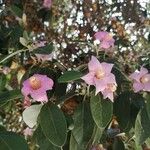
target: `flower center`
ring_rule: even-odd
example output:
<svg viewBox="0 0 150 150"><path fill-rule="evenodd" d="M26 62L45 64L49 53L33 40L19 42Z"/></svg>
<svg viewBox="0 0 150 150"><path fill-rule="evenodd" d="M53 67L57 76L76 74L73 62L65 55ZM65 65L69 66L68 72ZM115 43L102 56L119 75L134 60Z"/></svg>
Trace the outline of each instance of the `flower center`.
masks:
<svg viewBox="0 0 150 150"><path fill-rule="evenodd" d="M104 78L105 74L104 70L101 68L100 69L96 71L96 75L95 75L97 79L101 79Z"/></svg>
<svg viewBox="0 0 150 150"><path fill-rule="evenodd" d="M107 84L107 89L112 92L115 92L117 88L117 86L113 83L109 83L111 84Z"/></svg>
<svg viewBox="0 0 150 150"><path fill-rule="evenodd" d="M150 81L150 76L146 75L142 76L140 79L141 83L146 83Z"/></svg>
<svg viewBox="0 0 150 150"><path fill-rule="evenodd" d="M112 35L111 34L107 34L105 37L105 40L108 41L112 39Z"/></svg>
<svg viewBox="0 0 150 150"><path fill-rule="evenodd" d="M38 78L33 76L34 77L30 77L29 82L32 89L35 90L39 89L41 86L41 82Z"/></svg>

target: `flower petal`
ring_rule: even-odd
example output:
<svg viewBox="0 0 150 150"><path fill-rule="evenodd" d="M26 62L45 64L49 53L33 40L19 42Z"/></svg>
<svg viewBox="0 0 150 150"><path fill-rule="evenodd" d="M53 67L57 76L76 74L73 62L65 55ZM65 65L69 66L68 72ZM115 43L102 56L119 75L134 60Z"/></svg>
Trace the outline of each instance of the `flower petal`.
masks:
<svg viewBox="0 0 150 150"><path fill-rule="evenodd" d="M110 73L109 75L104 78L105 82L105 83L110 84L111 84L111 83L116 85L116 80L114 74Z"/></svg>
<svg viewBox="0 0 150 150"><path fill-rule="evenodd" d="M136 71L129 76L130 78L137 81L138 82L140 82L140 78L144 75L148 73L148 70L146 68L142 67L141 67L140 71Z"/></svg>
<svg viewBox="0 0 150 150"><path fill-rule="evenodd" d="M146 91L150 92L150 82L146 83L144 85L144 91Z"/></svg>
<svg viewBox="0 0 150 150"><path fill-rule="evenodd" d="M107 86L107 85L105 81L106 80L100 80L96 78L94 78L95 85L96 89L96 93L95 94L96 96L99 92L104 90Z"/></svg>
<svg viewBox="0 0 150 150"><path fill-rule="evenodd" d="M137 80L135 81L139 82L139 72L136 72L136 71L130 75L129 78L133 79L131 80Z"/></svg>
<svg viewBox="0 0 150 150"><path fill-rule="evenodd" d="M95 33L94 37L96 38L94 39L97 39L101 41L103 40L108 33L104 31L100 31L96 33Z"/></svg>
<svg viewBox="0 0 150 150"><path fill-rule="evenodd" d="M133 85L134 90L136 93L144 89L144 85L143 84L138 82L134 82Z"/></svg>
<svg viewBox="0 0 150 150"><path fill-rule="evenodd" d="M52 0L44 0L43 5L45 8L50 8L52 4Z"/></svg>
<svg viewBox="0 0 150 150"><path fill-rule="evenodd" d="M31 90L28 78L27 81L26 79L23 83L23 86L21 90L22 93L26 98L30 93Z"/></svg>
<svg viewBox="0 0 150 150"><path fill-rule="evenodd" d="M105 74L107 74L111 73L112 67L113 69L114 64L106 63L105 62L101 63L101 64L105 71Z"/></svg>
<svg viewBox="0 0 150 150"><path fill-rule="evenodd" d="M92 72L91 72L86 75L80 78L83 80L89 85L94 85L95 84L94 81L94 75L96 75Z"/></svg>
<svg viewBox="0 0 150 150"><path fill-rule="evenodd" d="M51 90L54 84L53 80L46 76L47 75L42 75L37 74L33 75L36 76L40 79L42 87L40 88L47 90Z"/></svg>
<svg viewBox="0 0 150 150"><path fill-rule="evenodd" d="M102 91L102 92L104 99L108 98L109 99L113 102L114 98L113 92L107 91L109 90L106 90Z"/></svg>
<svg viewBox="0 0 150 150"><path fill-rule="evenodd" d="M110 48L111 45L110 45L108 41L102 41L100 45L100 47L106 49Z"/></svg>
<svg viewBox="0 0 150 150"><path fill-rule="evenodd" d="M101 67L102 67L100 63L96 57L94 56L93 55L89 63L88 64L89 72L96 72L97 69Z"/></svg>
<svg viewBox="0 0 150 150"><path fill-rule="evenodd" d="M140 73L142 76L148 73L148 70L146 68L142 67L141 66Z"/></svg>
<svg viewBox="0 0 150 150"><path fill-rule="evenodd" d="M46 94L46 92L41 90L40 92L33 91L31 94L31 96L35 101L42 102L48 102L47 92Z"/></svg>

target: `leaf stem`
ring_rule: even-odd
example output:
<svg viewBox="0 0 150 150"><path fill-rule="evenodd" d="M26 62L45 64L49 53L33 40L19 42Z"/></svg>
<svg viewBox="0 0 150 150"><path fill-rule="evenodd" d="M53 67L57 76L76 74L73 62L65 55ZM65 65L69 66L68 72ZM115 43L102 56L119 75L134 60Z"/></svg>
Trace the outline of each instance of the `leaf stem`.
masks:
<svg viewBox="0 0 150 150"><path fill-rule="evenodd" d="M11 53L11 54L7 56L3 59L0 61L0 64L7 60L8 59L18 54L29 50L27 49L22 49L17 51L13 53Z"/></svg>

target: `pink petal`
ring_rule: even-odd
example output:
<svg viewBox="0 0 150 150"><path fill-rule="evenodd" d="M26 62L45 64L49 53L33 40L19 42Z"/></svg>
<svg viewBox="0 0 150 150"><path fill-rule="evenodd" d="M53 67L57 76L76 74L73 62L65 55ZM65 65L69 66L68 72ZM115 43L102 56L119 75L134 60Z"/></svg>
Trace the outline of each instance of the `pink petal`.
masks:
<svg viewBox="0 0 150 150"><path fill-rule="evenodd" d="M139 78L140 80L139 76L139 72L136 72L132 73L129 77L133 80L135 80L139 82Z"/></svg>
<svg viewBox="0 0 150 150"><path fill-rule="evenodd" d="M150 82L146 83L144 85L144 91L146 91L150 92Z"/></svg>
<svg viewBox="0 0 150 150"><path fill-rule="evenodd" d="M52 61L52 59L53 55L49 54L35 54L35 55L37 58L39 62L41 59L42 62L47 61Z"/></svg>
<svg viewBox="0 0 150 150"><path fill-rule="evenodd" d="M140 71L136 72L138 71L136 71L129 76L130 78L137 81L138 82L140 82L140 78L144 75L148 73L148 70L146 68L142 67L141 67Z"/></svg>
<svg viewBox="0 0 150 150"><path fill-rule="evenodd" d="M23 104L23 108L26 108L31 106L31 102L29 97L27 96L25 96Z"/></svg>
<svg viewBox="0 0 150 150"><path fill-rule="evenodd" d="M110 46L109 42L105 41L102 41L100 45L100 47L106 49L110 48L111 44Z"/></svg>
<svg viewBox="0 0 150 150"><path fill-rule="evenodd" d="M102 91L102 92L104 99L108 98L109 99L113 102L114 98L113 92L107 91L109 90L106 90Z"/></svg>
<svg viewBox="0 0 150 150"><path fill-rule="evenodd" d="M95 94L96 96L99 92L104 90L107 86L107 84L104 80L100 80L96 78L94 78L95 85L96 89L96 93Z"/></svg>
<svg viewBox="0 0 150 150"><path fill-rule="evenodd" d="M35 74L34 76L40 79L42 87L39 89L43 88L42 89L46 91L47 90L51 90L54 84L53 80L48 77L45 75Z"/></svg>
<svg viewBox="0 0 150 150"><path fill-rule="evenodd" d="M42 91L38 92L34 91L31 93L31 97L36 101L41 102L48 102L48 100L47 93L44 91Z"/></svg>
<svg viewBox="0 0 150 150"><path fill-rule="evenodd" d="M148 70L146 68L142 67L141 66L140 73L142 76L148 73Z"/></svg>
<svg viewBox="0 0 150 150"><path fill-rule="evenodd" d="M144 89L144 88L143 84L138 82L134 82L133 85L134 90L136 93Z"/></svg>
<svg viewBox="0 0 150 150"><path fill-rule="evenodd" d="M22 93L26 98L30 93L31 90L28 78L27 81L26 79L23 83L23 86L21 90Z"/></svg>
<svg viewBox="0 0 150 150"><path fill-rule="evenodd" d="M112 67L113 69L114 64L111 64L103 62L104 63L101 63L102 66L105 70L105 74L107 74L111 73Z"/></svg>
<svg viewBox="0 0 150 150"><path fill-rule="evenodd" d="M33 129L30 129L28 126L23 132L25 136L32 136L33 134Z"/></svg>
<svg viewBox="0 0 150 150"><path fill-rule="evenodd" d="M43 5L43 7L48 8L50 8L52 4L52 0L44 0Z"/></svg>
<svg viewBox="0 0 150 150"><path fill-rule="evenodd" d="M95 33L94 37L98 40L102 41L108 33L109 32L102 31L98 31L100 32Z"/></svg>
<svg viewBox="0 0 150 150"><path fill-rule="evenodd" d="M89 63L88 64L89 72L93 72L91 71L96 72L97 69L101 67L102 67L100 63L96 57L94 56L93 55Z"/></svg>
<svg viewBox="0 0 150 150"><path fill-rule="evenodd" d="M111 73L109 74L104 78L105 82L105 83L110 84L112 83L113 85L113 83L116 84L116 80L114 74Z"/></svg>
<svg viewBox="0 0 150 150"><path fill-rule="evenodd" d="M80 78L82 79L89 85L94 85L94 75L96 75L92 72L91 72L86 75Z"/></svg>

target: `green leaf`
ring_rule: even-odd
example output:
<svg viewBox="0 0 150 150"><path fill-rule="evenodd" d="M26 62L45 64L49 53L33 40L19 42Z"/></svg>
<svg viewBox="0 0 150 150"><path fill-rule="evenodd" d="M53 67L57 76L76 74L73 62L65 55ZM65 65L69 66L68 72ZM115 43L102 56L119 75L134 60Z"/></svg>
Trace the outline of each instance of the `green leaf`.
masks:
<svg viewBox="0 0 150 150"><path fill-rule="evenodd" d="M144 99L142 95L135 93L137 94L133 93L132 96L133 94L130 107L130 118L131 116L130 120L131 118L130 122L132 125L133 128L135 125L135 121L138 113L141 109L142 108L144 107L145 103L144 104Z"/></svg>
<svg viewBox="0 0 150 150"><path fill-rule="evenodd" d="M150 129L150 118L149 120L148 116L145 106L138 114L136 119L135 126L135 133L136 143L140 145L144 143L145 140L149 137L150 137L150 131L149 133Z"/></svg>
<svg viewBox="0 0 150 150"><path fill-rule="evenodd" d="M5 88L6 82L7 80L5 75L4 74L0 74L0 91L1 91Z"/></svg>
<svg viewBox="0 0 150 150"><path fill-rule="evenodd" d="M120 140L122 139L116 138L115 139L113 145L113 150L125 150L125 148L124 143Z"/></svg>
<svg viewBox="0 0 150 150"><path fill-rule="evenodd" d="M150 94L147 94L145 98L146 98L146 108L149 119L150 119Z"/></svg>
<svg viewBox="0 0 150 150"><path fill-rule="evenodd" d="M99 143L99 141L103 133L104 129L105 128L100 128L96 126L98 125L95 125L92 137L91 140L92 138L92 145Z"/></svg>
<svg viewBox="0 0 150 150"><path fill-rule="evenodd" d="M86 102L84 102L78 106L78 107L75 112L73 117L74 121L74 129L72 130L72 134L77 142L81 149L85 150L87 147L89 143L89 142L91 139L94 128L94 121L93 121L89 105L89 103L85 101Z"/></svg>
<svg viewBox="0 0 150 150"><path fill-rule="evenodd" d="M81 75L83 74L77 71L71 70L73 71L66 71L58 80L58 82L62 83L65 82L69 82L80 79L83 75Z"/></svg>
<svg viewBox="0 0 150 150"><path fill-rule="evenodd" d="M0 132L6 131L5 127L1 125L0 126Z"/></svg>
<svg viewBox="0 0 150 150"><path fill-rule="evenodd" d="M11 90L13 91L9 91L1 92L0 95L0 105L12 100L17 99L18 99L22 98L22 94L21 94L20 90Z"/></svg>
<svg viewBox="0 0 150 150"><path fill-rule="evenodd" d="M113 110L113 106L112 102L109 102L111 101L101 99L100 95L96 95L95 97L93 94L90 100L90 104L92 115L93 118L96 124L99 128L105 128L106 126L110 121L112 117Z"/></svg>
<svg viewBox="0 0 150 150"><path fill-rule="evenodd" d="M73 136L74 135L71 135L70 140L70 145L69 150L81 150L77 142Z"/></svg>
<svg viewBox="0 0 150 150"><path fill-rule="evenodd" d="M29 150L28 146L25 140L20 136L12 132L0 132L0 150Z"/></svg>
<svg viewBox="0 0 150 150"><path fill-rule="evenodd" d="M47 139L42 131L41 127L39 126L36 130L34 134L35 138L36 138L37 142L40 147L41 150L61 150L61 148L54 145L48 140L48 137Z"/></svg>
<svg viewBox="0 0 150 150"><path fill-rule="evenodd" d="M21 18L22 18L23 12L20 8L15 5L12 5L11 7L11 11L17 16Z"/></svg>
<svg viewBox="0 0 150 150"><path fill-rule="evenodd" d="M53 50L53 45L52 44L48 44L48 45L41 47L38 48L33 51L35 54L51 54Z"/></svg>
<svg viewBox="0 0 150 150"><path fill-rule="evenodd" d="M67 134L67 126L66 122L65 117L62 112L56 105L52 104L46 104L48 105L44 105L41 110L39 117L40 121L39 121L43 132L44 134L54 145L59 146L63 146L66 140Z"/></svg>
<svg viewBox="0 0 150 150"><path fill-rule="evenodd" d="M122 129L126 130L124 129L128 129L127 128L130 123L130 101L132 97L131 93L127 92L125 92L120 95L118 97L115 101L114 104L114 114L117 118L118 123L119 121L119 125Z"/></svg>

